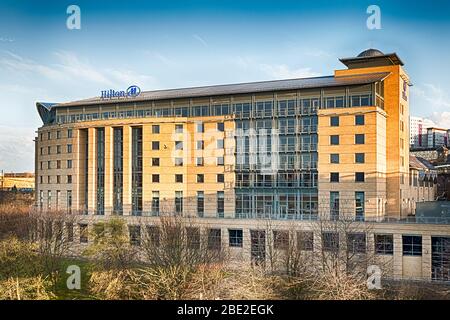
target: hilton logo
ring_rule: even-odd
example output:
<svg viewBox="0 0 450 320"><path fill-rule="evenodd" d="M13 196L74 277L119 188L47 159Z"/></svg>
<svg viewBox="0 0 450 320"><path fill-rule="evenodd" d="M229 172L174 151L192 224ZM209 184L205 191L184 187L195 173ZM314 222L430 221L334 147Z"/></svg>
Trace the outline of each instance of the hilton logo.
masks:
<svg viewBox="0 0 450 320"><path fill-rule="evenodd" d="M121 98L121 97L125 98L134 97L140 96L141 90L138 86L134 85L133 85L129 87L128 87L126 91L122 90L120 91L116 91L112 89L108 90L105 90L101 91L101 99Z"/></svg>

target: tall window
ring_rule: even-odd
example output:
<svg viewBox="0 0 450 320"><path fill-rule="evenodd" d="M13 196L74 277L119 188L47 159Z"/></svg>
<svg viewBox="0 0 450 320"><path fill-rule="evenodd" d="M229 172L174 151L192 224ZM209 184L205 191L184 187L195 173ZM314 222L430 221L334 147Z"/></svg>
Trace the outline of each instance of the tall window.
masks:
<svg viewBox="0 0 450 320"><path fill-rule="evenodd" d="M113 131L114 140L113 145L113 213L121 215L123 212L123 128L114 128Z"/></svg>
<svg viewBox="0 0 450 320"><path fill-rule="evenodd" d="M104 202L105 196L104 198L105 184L105 128L96 128L96 149L97 153L96 158L97 165L96 167L97 191L96 214L100 215L104 215Z"/></svg>
<svg viewBox="0 0 450 320"><path fill-rule="evenodd" d="M199 217L203 217L204 215L204 192L202 191L198 191L197 194L197 213Z"/></svg>
<svg viewBox="0 0 450 320"><path fill-rule="evenodd" d="M217 213L219 218L223 218L224 216L224 192L222 191L218 191L217 194Z"/></svg>
<svg viewBox="0 0 450 320"><path fill-rule="evenodd" d="M157 216L159 215L160 211L160 198L159 191L153 191L152 194L152 215Z"/></svg>
<svg viewBox="0 0 450 320"><path fill-rule="evenodd" d="M66 198L67 205L67 209L68 213L71 213L72 209L72 190L68 190L67 193L67 200Z"/></svg>
<svg viewBox="0 0 450 320"><path fill-rule="evenodd" d="M143 161L142 148L142 127L133 127L132 130L132 215L142 215L142 165Z"/></svg>
<svg viewBox="0 0 450 320"><path fill-rule="evenodd" d="M364 205L365 199L365 193L363 192L355 192L355 209L356 219L359 221L364 221L365 213L365 203Z"/></svg>
<svg viewBox="0 0 450 320"><path fill-rule="evenodd" d="M339 218L339 211L340 203L339 196L339 192L332 191L331 193L330 191L330 216L332 220L338 220Z"/></svg>
<svg viewBox="0 0 450 320"><path fill-rule="evenodd" d="M183 192L181 191L176 191L175 194L175 212L178 214L182 214L183 210Z"/></svg>
<svg viewBox="0 0 450 320"><path fill-rule="evenodd" d="M48 190L47 197L47 208L50 209L51 209L52 195L52 194L51 190Z"/></svg>

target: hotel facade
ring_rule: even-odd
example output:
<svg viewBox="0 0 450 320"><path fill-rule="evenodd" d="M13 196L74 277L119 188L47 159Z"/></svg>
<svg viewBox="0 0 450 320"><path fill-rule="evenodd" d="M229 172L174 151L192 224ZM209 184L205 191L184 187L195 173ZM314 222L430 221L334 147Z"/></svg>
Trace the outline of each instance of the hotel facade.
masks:
<svg viewBox="0 0 450 320"><path fill-rule="evenodd" d="M356 221L373 224L376 231L392 240L393 276L431 279L438 272L432 262L432 243L450 240L450 227L442 224L423 225L400 223L412 217L410 201L417 201L411 194L409 143L409 88L411 82L397 54L386 54L370 48L356 57L339 59L346 67L330 76L310 78L143 92L138 95L134 87L131 95L108 96L64 103L36 103L44 125L38 129L36 140L36 207L40 210L61 210L100 220L112 215L123 216L131 225L143 220L154 221L160 216L173 214L196 218L199 222L219 230L223 241L244 257L252 257L253 233L262 220L275 221L280 229L286 229L293 223L307 231L311 222L321 218L336 220L340 217L350 217ZM403 236L420 238L421 259L403 263L402 242ZM427 200L433 200L436 187L431 172L425 172Z"/></svg>

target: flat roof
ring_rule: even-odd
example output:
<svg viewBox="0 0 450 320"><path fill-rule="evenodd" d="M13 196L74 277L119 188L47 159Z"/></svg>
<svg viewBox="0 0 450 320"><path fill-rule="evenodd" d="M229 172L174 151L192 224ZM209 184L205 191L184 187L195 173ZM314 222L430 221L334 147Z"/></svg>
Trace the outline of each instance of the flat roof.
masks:
<svg viewBox="0 0 450 320"><path fill-rule="evenodd" d="M144 91L137 97L103 99L98 97L69 102L52 104L45 104L48 108L97 105L102 104L112 104L173 99L184 98L193 98L239 94L258 93L278 91L284 91L304 89L308 89L368 84L383 80L391 73L388 72L373 73L347 76L329 76L306 78L267 81L246 83L218 85L197 87L174 89L148 91ZM43 104L39 102L36 104Z"/></svg>

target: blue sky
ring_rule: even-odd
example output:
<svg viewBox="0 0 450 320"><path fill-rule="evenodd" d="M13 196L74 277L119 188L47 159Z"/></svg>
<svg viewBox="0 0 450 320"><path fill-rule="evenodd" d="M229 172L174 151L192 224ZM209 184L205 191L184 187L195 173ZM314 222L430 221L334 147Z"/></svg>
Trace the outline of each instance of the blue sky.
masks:
<svg viewBox="0 0 450 320"><path fill-rule="evenodd" d="M105 89L122 89L131 84L137 84L144 90L325 75L333 74L333 70L343 68L337 58L353 56L372 46L386 53L398 52L414 84L411 90L411 114L432 118L438 125L450 127L450 82L447 77L450 70L450 1L440 1L309 1L135 1L0 1L0 106L2 113L0 120L0 169L8 171L34 171L33 140L35 129L42 125L34 106L36 101L60 102L95 96ZM382 30L370 30L366 27L367 7L374 4L381 8ZM77 4L81 10L81 30L66 29L67 6Z"/></svg>

